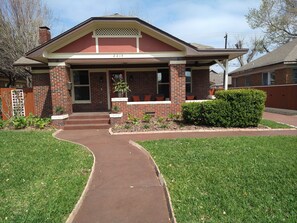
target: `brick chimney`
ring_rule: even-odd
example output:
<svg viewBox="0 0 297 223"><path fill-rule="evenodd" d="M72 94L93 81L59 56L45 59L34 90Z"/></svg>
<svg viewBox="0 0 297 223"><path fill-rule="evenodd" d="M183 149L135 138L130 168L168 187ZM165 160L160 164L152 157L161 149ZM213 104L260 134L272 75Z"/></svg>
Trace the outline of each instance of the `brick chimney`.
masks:
<svg viewBox="0 0 297 223"><path fill-rule="evenodd" d="M39 27L39 44L42 44L50 40L51 38L50 28L49 28L46 26L41 26L43 27Z"/></svg>

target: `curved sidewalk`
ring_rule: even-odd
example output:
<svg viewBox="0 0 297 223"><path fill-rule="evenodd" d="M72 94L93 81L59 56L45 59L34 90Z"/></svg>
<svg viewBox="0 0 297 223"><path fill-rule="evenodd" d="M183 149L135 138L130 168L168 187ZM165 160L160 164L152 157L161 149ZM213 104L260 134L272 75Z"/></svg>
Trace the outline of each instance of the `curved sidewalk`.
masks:
<svg viewBox="0 0 297 223"><path fill-rule="evenodd" d="M168 138L207 137L242 136L297 135L297 130L267 131L241 131L207 132L178 133L178 132L159 134L136 134L116 136L111 136L107 130L71 130L59 132L56 137L85 145L94 153L96 160L94 172L88 189L80 207L74 217L73 222L82 223L93 223L97 222L104 223L132 223L136 222L149 223L166 223L170 222L168 210L164 191L157 177L153 166L148 157L138 149L129 144L129 140L138 141Z"/></svg>

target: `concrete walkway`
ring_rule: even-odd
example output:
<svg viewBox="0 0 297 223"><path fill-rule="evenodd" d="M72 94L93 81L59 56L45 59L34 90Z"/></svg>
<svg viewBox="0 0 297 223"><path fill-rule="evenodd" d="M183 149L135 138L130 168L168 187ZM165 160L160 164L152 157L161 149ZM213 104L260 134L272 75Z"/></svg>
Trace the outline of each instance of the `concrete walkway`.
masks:
<svg viewBox="0 0 297 223"><path fill-rule="evenodd" d="M273 120L274 121L283 123L293 126L297 128L297 115L287 115L274 113L264 112L263 117L265 119Z"/></svg>
<svg viewBox="0 0 297 223"><path fill-rule="evenodd" d="M129 140L137 141L167 138L208 137L238 136L281 135L297 135L297 130L273 131L238 131L186 133L146 134L136 134L117 136L110 136L107 130L70 130L68 131L62 131L56 135L59 138L79 143L85 145L94 153L96 160L94 172L88 189L80 207L74 217L73 222L82 223L93 223L97 222L104 223L147 223L166 223L170 222L168 210L164 192L157 177L153 166L146 155L136 148L129 144Z"/></svg>

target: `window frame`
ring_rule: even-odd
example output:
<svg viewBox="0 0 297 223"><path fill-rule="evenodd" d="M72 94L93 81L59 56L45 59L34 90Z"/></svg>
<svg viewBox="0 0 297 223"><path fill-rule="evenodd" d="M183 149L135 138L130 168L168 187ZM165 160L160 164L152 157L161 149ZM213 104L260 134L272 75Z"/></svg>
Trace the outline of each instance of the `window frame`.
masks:
<svg viewBox="0 0 297 223"><path fill-rule="evenodd" d="M263 72L262 75L262 84L263 86L267 86L274 85L275 83L275 73L274 71L271 71L267 72ZM267 84L264 84L264 75L267 75ZM271 77L274 76L274 78Z"/></svg>
<svg viewBox="0 0 297 223"><path fill-rule="evenodd" d="M156 79L157 85L157 94L159 94L159 85L168 85L169 92L168 93L169 101L170 99L170 69L168 68L161 68L157 69L157 70L156 74L157 78L156 77L157 81ZM162 74L162 72L159 72L161 70L168 70L168 82L159 82L158 79L158 75L160 73ZM164 95L165 99L166 101L166 95Z"/></svg>
<svg viewBox="0 0 297 223"><path fill-rule="evenodd" d="M186 94L187 95L188 94L192 94L193 91L192 86L192 69L190 68L186 68L185 73L185 86L186 90L185 88ZM187 75L186 77L187 72L190 72L190 82L187 82ZM187 84L190 84L190 92L187 92Z"/></svg>
<svg viewBox="0 0 297 223"><path fill-rule="evenodd" d="M293 68L292 71L292 84L297 84L297 68Z"/></svg>
<svg viewBox="0 0 297 223"><path fill-rule="evenodd" d="M74 104L86 104L91 103L91 89L90 78L90 74L89 70L83 69L74 69L76 70L71 70L71 74L72 88L72 99ZM88 87L89 89L89 100L76 100L75 97L75 87ZM74 75L76 71L87 71L88 75L88 84L75 84L74 79Z"/></svg>

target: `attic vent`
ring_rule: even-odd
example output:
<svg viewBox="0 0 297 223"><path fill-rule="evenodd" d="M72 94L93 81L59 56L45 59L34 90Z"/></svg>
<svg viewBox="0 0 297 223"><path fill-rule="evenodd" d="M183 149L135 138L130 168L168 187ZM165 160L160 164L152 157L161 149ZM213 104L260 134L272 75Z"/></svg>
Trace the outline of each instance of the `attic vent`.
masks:
<svg viewBox="0 0 297 223"><path fill-rule="evenodd" d="M134 28L99 28L94 31L94 35L96 36L105 37L117 37L115 36L124 37L131 37L140 36L140 31Z"/></svg>

